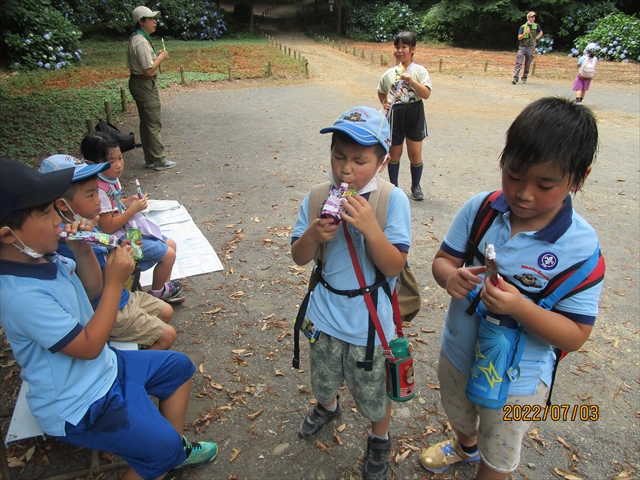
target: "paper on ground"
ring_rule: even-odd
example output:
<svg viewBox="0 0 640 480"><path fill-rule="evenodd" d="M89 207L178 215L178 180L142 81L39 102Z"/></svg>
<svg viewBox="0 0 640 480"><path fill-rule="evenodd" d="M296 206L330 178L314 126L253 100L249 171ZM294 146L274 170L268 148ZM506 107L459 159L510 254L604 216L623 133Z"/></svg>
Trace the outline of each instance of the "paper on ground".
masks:
<svg viewBox="0 0 640 480"><path fill-rule="evenodd" d="M177 258L171 273L171 279L183 278L223 270L223 266L213 248L195 224L185 207L174 200L148 200L148 209L141 213L156 223L161 229L163 234L177 242ZM140 281L142 286L151 286L153 268L141 273Z"/></svg>

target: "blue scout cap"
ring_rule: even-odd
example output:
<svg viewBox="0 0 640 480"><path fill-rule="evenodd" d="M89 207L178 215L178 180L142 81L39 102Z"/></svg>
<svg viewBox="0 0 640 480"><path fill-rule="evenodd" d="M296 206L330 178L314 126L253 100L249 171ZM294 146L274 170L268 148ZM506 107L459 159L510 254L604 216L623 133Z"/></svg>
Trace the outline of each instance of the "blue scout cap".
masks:
<svg viewBox="0 0 640 480"><path fill-rule="evenodd" d="M385 116L375 109L369 107L360 106L351 109L345 112L334 122L333 126L327 127L320 130L321 134L339 131L346 133L358 143L365 146L372 146L380 143L388 153L391 142L391 134L389 124Z"/></svg>
<svg viewBox="0 0 640 480"><path fill-rule="evenodd" d="M93 164L83 163L73 156L61 154L55 154L43 160L39 169L39 173L47 173L73 167L75 168L72 181L73 182L88 178L106 170L110 168L111 164L107 162L98 164Z"/></svg>
<svg viewBox="0 0 640 480"><path fill-rule="evenodd" d="M42 174L27 165L3 157L0 161L0 222L4 221L7 217L17 210L33 207L51 202L62 196L72 183L72 171L58 171Z"/></svg>

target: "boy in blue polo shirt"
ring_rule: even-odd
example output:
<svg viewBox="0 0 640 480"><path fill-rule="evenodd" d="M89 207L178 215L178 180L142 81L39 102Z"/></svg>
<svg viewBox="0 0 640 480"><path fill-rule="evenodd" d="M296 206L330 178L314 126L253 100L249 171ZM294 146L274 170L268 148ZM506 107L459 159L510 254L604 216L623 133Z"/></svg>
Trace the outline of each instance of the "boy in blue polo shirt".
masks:
<svg viewBox="0 0 640 480"><path fill-rule="evenodd" d="M367 286L376 283L379 271L393 291L396 277L404 267L411 240L410 210L407 196L395 186L389 199L385 228L383 232L368 201L369 194L382 186L383 179L377 178L386 165L391 138L389 125L385 117L373 108L357 107L342 114L332 126L322 129L321 134L332 132L331 149L331 169L328 176L335 187L345 183L359 194L342 201L344 212L340 213L341 222L335 226L333 218L318 218L318 212L309 212L310 193L302 202L292 237L292 258L299 265L304 265L314 259L316 251L322 244L326 245L325 261L320 272L331 290L319 282L310 296L306 317L321 334L310 346L310 363L312 391L318 402L302 422L298 432L302 438L309 439L342 413L337 394L345 379L360 414L371 421L366 460L362 471L366 480L382 480L388 476L391 441L388 430L391 419L391 408L386 388L385 358L377 333L370 332L369 312L363 296L345 296L343 291L359 289L342 222L347 224L348 233L353 241ZM376 288L378 317L387 340L392 340L395 334L391 303L381 288ZM369 358L367 351L369 332L374 350L371 369L362 366Z"/></svg>
<svg viewBox="0 0 640 480"><path fill-rule="evenodd" d="M124 342L136 342L142 349L157 350L171 348L177 336L175 329L167 323L173 318L173 309L171 305L145 292L130 292L127 288L123 288L116 321L109 339ZM101 204L98 192L98 173L110 168L110 163L102 163L95 165L86 164L69 155L55 154L43 160L39 169L42 174L68 168L74 168L74 175L70 186L61 198L55 200L54 205L62 218L66 221L96 218L100 214ZM92 248L98 260L100 267L104 269L109 253L106 247L93 244ZM60 243L57 252L61 255L75 260L72 252L66 244ZM92 300L92 307L97 308L100 300L100 296Z"/></svg>
<svg viewBox="0 0 640 480"><path fill-rule="evenodd" d="M190 392L191 377L195 369L188 357L178 352L158 351L118 351L105 346L114 324L123 285L134 269L131 248L116 247L109 256L103 277L95 255L88 244L68 242L78 263L56 254L61 219L52 205L70 186L75 169L68 169L42 174L23 164L7 159L0 159L0 321L17 361L22 368L21 376L30 386L27 402L32 413L45 433L69 444L115 453L130 464L122 479L157 479L173 469L202 464L217 457L216 443L191 443L181 436ZM84 220L64 226L67 233L92 229L94 223ZM101 293L103 297L94 313L89 300ZM156 396L160 401L159 411L148 396Z"/></svg>
<svg viewBox="0 0 640 480"><path fill-rule="evenodd" d="M488 192L481 193L470 199L457 214L433 262L434 279L453 297L447 311L438 366L441 402L456 435L453 439L432 446L422 451L421 462L428 471L441 472L458 462L481 462L475 480L502 480L518 467L522 437L528 429L529 421L502 421L506 411L478 406L466 397L465 390L473 363L483 351L477 346L480 316L470 308L469 292L479 293L487 319L494 324L520 326L527 336L519 366L521 376L510 382L506 403L534 406L544 404L551 385L556 357L554 347L569 351L578 350L589 337L597 314L602 281L595 282L562 299L549 311L530 300L557 276L564 273L573 266L590 258L599 247L596 231L572 208L571 194L579 191L590 172L597 148L598 133L595 118L590 110L560 98L543 98L526 107L509 128L500 161L502 172L502 192L489 206L498 213L480 242L494 245L499 276L496 282L482 280L487 269L474 257L473 265L465 266L465 258L470 248L470 233L476 214ZM509 381L493 375L492 382Z"/></svg>

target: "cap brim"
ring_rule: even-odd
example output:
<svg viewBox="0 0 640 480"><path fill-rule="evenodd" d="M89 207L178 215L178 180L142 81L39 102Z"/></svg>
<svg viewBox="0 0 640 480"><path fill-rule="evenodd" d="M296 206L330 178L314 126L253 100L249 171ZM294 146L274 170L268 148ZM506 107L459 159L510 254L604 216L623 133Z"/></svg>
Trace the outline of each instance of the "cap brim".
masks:
<svg viewBox="0 0 640 480"><path fill-rule="evenodd" d="M52 202L63 195L72 183L74 169L69 168L47 173L41 174L40 178L31 192L27 197L16 209L16 210L34 207L40 205Z"/></svg>
<svg viewBox="0 0 640 480"><path fill-rule="evenodd" d="M321 129L319 133L323 134L338 131L344 132L360 144L366 146L373 146L378 144L382 145L374 135L367 131L351 124L342 124L328 127Z"/></svg>
<svg viewBox="0 0 640 480"><path fill-rule="evenodd" d="M110 168L111 164L107 162L103 163L97 164L84 164L76 165L74 169L73 182L85 179L96 175Z"/></svg>

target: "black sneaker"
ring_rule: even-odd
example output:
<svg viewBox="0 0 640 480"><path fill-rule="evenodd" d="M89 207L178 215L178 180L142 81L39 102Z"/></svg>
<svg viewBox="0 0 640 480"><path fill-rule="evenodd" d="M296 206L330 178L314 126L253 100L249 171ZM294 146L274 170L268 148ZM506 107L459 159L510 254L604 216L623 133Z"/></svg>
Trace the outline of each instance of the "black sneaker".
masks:
<svg viewBox="0 0 640 480"><path fill-rule="evenodd" d="M411 188L411 192L413 197L415 201L420 201L424 200L425 197L423 193L420 185L416 185L418 186L412 186Z"/></svg>
<svg viewBox="0 0 640 480"><path fill-rule="evenodd" d="M518 81L517 79L513 79L511 83L514 85L515 85L519 82Z"/></svg>
<svg viewBox="0 0 640 480"><path fill-rule="evenodd" d="M382 480L386 479L390 471L390 461L391 441L390 437L386 440L375 439L370 436L368 438L367 457L363 467L363 475L365 480Z"/></svg>
<svg viewBox="0 0 640 480"><path fill-rule="evenodd" d="M306 439L309 439L316 435L324 426L340 416L342 413L342 409L337 396L336 400L337 404L336 410L332 412L329 411L319 403L313 408L302 422L298 431L299 436Z"/></svg>
<svg viewBox="0 0 640 480"><path fill-rule="evenodd" d="M526 78L522 78L522 83L523 85L526 84L527 79Z"/></svg>

